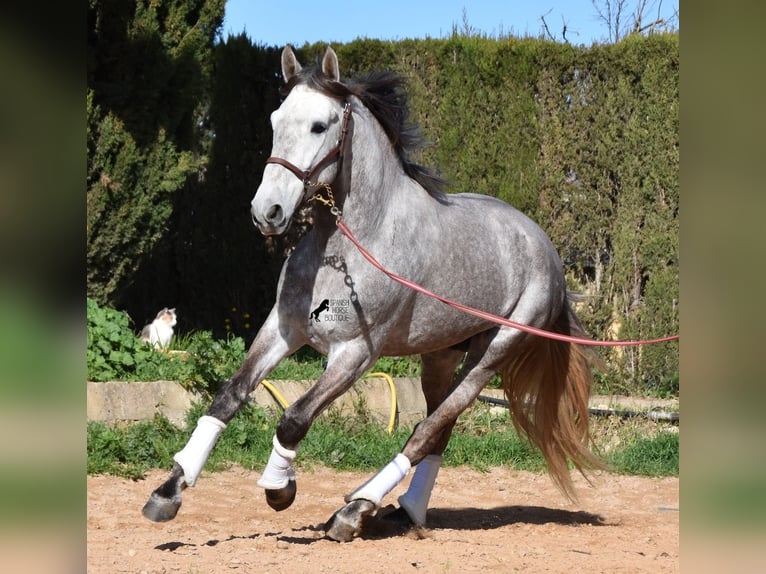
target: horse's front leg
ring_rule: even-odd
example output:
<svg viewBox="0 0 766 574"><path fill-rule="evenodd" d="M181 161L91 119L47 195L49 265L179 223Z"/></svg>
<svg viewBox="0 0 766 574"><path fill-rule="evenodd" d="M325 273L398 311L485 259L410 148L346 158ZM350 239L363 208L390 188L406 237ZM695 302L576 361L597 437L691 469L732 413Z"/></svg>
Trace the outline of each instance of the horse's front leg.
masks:
<svg viewBox="0 0 766 574"><path fill-rule="evenodd" d="M181 493L188 487L194 485L212 449L228 423L245 403L257 384L273 370L280 360L298 347L298 343L287 341L280 336L275 324L275 312L272 313L250 348L242 366L225 384L215 397L207 413L198 420L196 427L184 448L174 455L174 463L169 477L163 484L152 492L142 511L145 517L157 523L172 520L176 515L182 503Z"/></svg>
<svg viewBox="0 0 766 574"><path fill-rule="evenodd" d="M273 509L280 511L289 507L295 499L297 490L294 470L292 465L300 443L307 433L315 418L337 398L347 391L363 373L371 362L366 345L358 354L347 350L342 357L336 358L331 357L326 370L317 382L300 398L286 409L278 423L273 441L273 448L265 469L257 484L264 489L267 502Z"/></svg>

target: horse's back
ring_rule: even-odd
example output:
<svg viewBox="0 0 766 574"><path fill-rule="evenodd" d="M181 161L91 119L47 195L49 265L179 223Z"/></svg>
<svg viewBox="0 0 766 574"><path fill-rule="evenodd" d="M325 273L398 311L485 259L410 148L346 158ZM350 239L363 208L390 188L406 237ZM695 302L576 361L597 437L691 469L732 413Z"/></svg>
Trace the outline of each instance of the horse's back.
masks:
<svg viewBox="0 0 766 574"><path fill-rule="evenodd" d="M450 194L444 208L444 212L455 228L464 230L466 234L480 238L484 250L495 251L495 256L506 260L504 264L512 266L535 264L531 270L538 269L543 273L548 274L552 272L551 266L558 269L561 264L558 254L549 237L537 223L524 213L507 203L494 197L475 193Z"/></svg>
<svg viewBox="0 0 766 574"><path fill-rule="evenodd" d="M492 196L476 193L465 192L447 195L446 207L459 207L473 214L487 219L488 223L496 224L509 229L515 228L526 233L538 233L547 239L547 236L537 223L524 213L508 203Z"/></svg>
<svg viewBox="0 0 766 574"><path fill-rule="evenodd" d="M490 196L472 193L460 193L429 202L413 201L409 204L411 211L418 210L417 217L410 217L407 226L399 219L396 228L385 239L387 249L375 249L385 258L391 260L394 269L440 296L500 315L534 323L539 326L550 321L550 312L558 313L565 297L565 285L560 258L544 231L532 220L520 211L506 203ZM410 337L414 331L432 333L436 326L443 332L446 323L455 334L476 332L487 328L486 323L448 308L432 300L413 294L412 309L401 317L407 323ZM397 304L403 307L403 298L398 298ZM398 297L407 297L407 292L400 292Z"/></svg>

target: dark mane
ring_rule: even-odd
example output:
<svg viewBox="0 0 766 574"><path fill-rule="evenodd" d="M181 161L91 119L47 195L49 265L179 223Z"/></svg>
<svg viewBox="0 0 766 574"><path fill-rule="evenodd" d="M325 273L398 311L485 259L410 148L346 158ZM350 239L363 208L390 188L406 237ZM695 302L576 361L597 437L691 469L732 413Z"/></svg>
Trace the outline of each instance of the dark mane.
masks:
<svg viewBox="0 0 766 574"><path fill-rule="evenodd" d="M406 79L390 72L373 72L357 79L349 79L345 83L332 80L321 71L321 66L304 67L282 90L284 97L297 85L302 84L333 98L344 100L352 95L357 97L375 117L389 138L406 174L417 182L431 195L438 198L443 195L443 188L448 183L428 169L409 159L410 154L425 145L425 143L418 126L409 122L409 111L408 98L405 91Z"/></svg>

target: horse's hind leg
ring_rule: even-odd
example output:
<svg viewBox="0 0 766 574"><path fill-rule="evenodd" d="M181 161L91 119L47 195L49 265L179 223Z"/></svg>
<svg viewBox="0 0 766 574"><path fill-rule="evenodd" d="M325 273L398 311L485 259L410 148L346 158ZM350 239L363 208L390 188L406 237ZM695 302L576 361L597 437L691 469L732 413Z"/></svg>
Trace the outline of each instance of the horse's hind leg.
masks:
<svg viewBox="0 0 766 574"><path fill-rule="evenodd" d="M339 541L348 541L360 532L364 517L375 513L386 490L397 483L410 469L409 461L399 454L390 464L353 494L346 497L347 505L334 514L326 525L326 533L329 538ZM425 395L428 415L435 410L453 385L455 369L464 355L464 351L447 349L422 355L421 385ZM424 522L425 511L441 460L441 455L446 447L452 427L445 429L439 442L434 447L430 455L423 460L416 468L409 492L399 499L410 521L420 524ZM423 514L423 522L417 519Z"/></svg>
<svg viewBox="0 0 766 574"><path fill-rule="evenodd" d="M365 516L374 514L383 499L407 474L411 466L419 464L428 454L444 448L457 418L473 401L500 366L509 347L518 337L505 328L499 332L495 329L473 338L463 367L456 382L437 409L416 427L404 448L388 465L346 498L347 504L336 513L328 523L326 529L328 537L340 541L348 541L361 530L362 521Z"/></svg>
<svg viewBox="0 0 766 574"><path fill-rule="evenodd" d="M431 451L416 467L407 492L398 498L399 505L406 513L408 519L416 525L424 525L428 504L442 461L442 455L448 443L454 426L454 422L446 426ZM427 415L431 415L438 407L450 391L455 381L455 369L465 354L463 350L450 348L422 355L421 384L426 402Z"/></svg>

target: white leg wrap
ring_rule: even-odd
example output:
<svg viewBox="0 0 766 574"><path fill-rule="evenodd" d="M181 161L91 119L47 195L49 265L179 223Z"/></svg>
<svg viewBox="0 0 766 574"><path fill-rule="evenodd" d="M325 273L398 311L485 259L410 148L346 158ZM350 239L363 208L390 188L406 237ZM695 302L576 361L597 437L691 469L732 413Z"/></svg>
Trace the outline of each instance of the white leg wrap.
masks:
<svg viewBox="0 0 766 574"><path fill-rule="evenodd" d="M174 456L174 460L183 468L185 481L188 486L193 486L219 436L226 427L225 423L211 416L205 415L198 420L197 425L185 447Z"/></svg>
<svg viewBox="0 0 766 574"><path fill-rule="evenodd" d="M416 467L416 469L407 492L398 498L399 505L404 509L415 524L420 526L426 524L426 514L432 490L436 480L443 458L441 455L427 455Z"/></svg>
<svg viewBox="0 0 766 574"><path fill-rule="evenodd" d="M379 507L383 498L407 475L411 467L409 459L404 455L400 453L381 470L363 485L346 498L347 503L353 500L362 499L367 500Z"/></svg>
<svg viewBox="0 0 766 574"><path fill-rule="evenodd" d="M273 448L266 467L261 477L257 482L257 486L265 489L274 490L281 489L287 486L289 480L294 480L295 474L292 466L292 462L296 456L296 451L287 449L281 445L275 435L273 438Z"/></svg>

